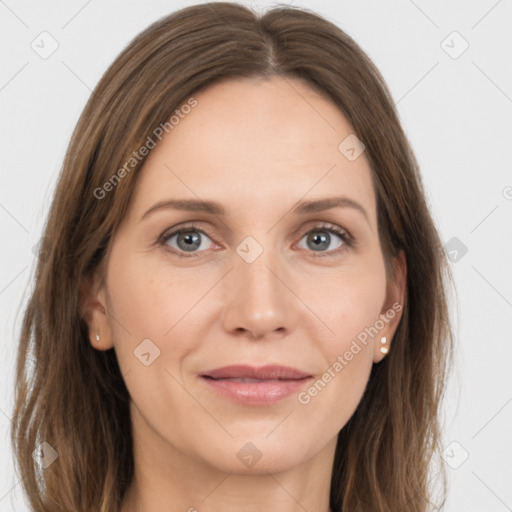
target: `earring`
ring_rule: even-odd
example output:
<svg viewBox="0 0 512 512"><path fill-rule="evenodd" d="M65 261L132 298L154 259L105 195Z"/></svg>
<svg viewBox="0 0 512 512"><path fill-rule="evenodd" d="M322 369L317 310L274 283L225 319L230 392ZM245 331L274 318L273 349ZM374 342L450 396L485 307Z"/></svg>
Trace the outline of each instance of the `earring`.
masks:
<svg viewBox="0 0 512 512"><path fill-rule="evenodd" d="M97 333L95 336L96 340L96 342L99 342L100 341L100 337Z"/></svg>
<svg viewBox="0 0 512 512"><path fill-rule="evenodd" d="M381 352L385 354L388 353L388 347L382 346L380 349ZM384 346L385 345L387 340L385 336L381 338L381 342Z"/></svg>

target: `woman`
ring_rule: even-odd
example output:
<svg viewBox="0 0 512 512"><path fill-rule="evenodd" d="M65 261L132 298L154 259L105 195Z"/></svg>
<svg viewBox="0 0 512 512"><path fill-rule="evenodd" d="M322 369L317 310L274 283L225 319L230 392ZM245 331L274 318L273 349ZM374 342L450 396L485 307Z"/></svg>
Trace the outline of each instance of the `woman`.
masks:
<svg viewBox="0 0 512 512"><path fill-rule="evenodd" d="M259 17L243 6L226 3L208 3L185 8L154 23L130 43L101 78L84 110L70 143L45 230L33 294L26 310L19 347L13 444L26 492L34 511L261 510L343 512L426 511L431 501L431 464L440 447L439 409L453 340L448 314L445 284L450 277L442 246L427 205L418 166L396 114L391 95L373 63L346 33L312 12L295 8L274 8Z"/></svg>

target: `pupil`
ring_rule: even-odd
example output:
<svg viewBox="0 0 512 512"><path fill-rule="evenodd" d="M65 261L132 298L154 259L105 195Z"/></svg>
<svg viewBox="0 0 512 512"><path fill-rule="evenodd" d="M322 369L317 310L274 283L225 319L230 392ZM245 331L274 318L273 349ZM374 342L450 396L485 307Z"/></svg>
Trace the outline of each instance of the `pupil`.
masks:
<svg viewBox="0 0 512 512"><path fill-rule="evenodd" d="M316 234L311 235L311 239L314 243L313 247L315 251L316 250L326 248L329 246L329 236L325 234L320 234L316 233Z"/></svg>
<svg viewBox="0 0 512 512"><path fill-rule="evenodd" d="M179 236L178 241L178 245L181 242L185 242L185 244L182 248L186 251L192 251L200 246L200 238L197 233L193 234L189 233L183 233ZM329 235L324 233L314 233L308 237L308 242L311 241L312 242L313 250L317 251L328 247L330 238Z"/></svg>
<svg viewBox="0 0 512 512"><path fill-rule="evenodd" d="M195 249L200 246L200 237L196 234L192 234L188 233L184 234L183 233L179 236L178 241L179 245L180 241L184 241L186 245L182 246L185 251L191 251Z"/></svg>

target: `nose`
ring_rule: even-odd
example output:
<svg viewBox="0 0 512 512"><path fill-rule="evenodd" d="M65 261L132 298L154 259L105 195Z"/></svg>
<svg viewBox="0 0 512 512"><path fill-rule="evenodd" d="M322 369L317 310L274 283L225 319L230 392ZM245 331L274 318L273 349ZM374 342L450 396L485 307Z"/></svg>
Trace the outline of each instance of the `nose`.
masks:
<svg viewBox="0 0 512 512"><path fill-rule="evenodd" d="M260 339L283 336L297 323L299 302L290 287L288 275L277 262L276 254L270 250L265 250L255 261L249 263L236 255L234 262L234 267L228 275L224 285L225 299L222 317L224 329L228 332L239 335L243 334L256 339Z"/></svg>

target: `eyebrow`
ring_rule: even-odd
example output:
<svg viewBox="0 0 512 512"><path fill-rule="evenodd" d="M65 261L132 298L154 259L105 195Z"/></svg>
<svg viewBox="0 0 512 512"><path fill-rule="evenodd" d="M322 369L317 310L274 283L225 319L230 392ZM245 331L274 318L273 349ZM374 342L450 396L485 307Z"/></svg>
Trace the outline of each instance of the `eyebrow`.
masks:
<svg viewBox="0 0 512 512"><path fill-rule="evenodd" d="M352 208L361 213L370 225L370 218L363 206L357 202L345 196L339 197L329 197L315 200L301 201L296 204L291 211L294 215L303 215L309 213L321 212L338 207ZM213 215L225 215L226 211L223 206L213 201L188 199L171 199L157 202L147 210L141 218L141 221L155 211L163 209L173 209L194 212L201 212Z"/></svg>

